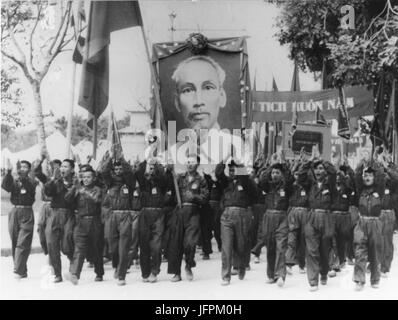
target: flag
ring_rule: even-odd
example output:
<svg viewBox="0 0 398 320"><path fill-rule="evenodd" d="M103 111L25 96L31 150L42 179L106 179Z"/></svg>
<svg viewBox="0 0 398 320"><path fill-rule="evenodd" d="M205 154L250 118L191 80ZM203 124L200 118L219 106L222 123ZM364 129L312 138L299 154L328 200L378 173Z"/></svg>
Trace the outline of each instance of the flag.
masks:
<svg viewBox="0 0 398 320"><path fill-rule="evenodd" d="M385 133L386 140L388 141L390 145L392 145L392 141L393 133L397 130L395 120L396 105L395 104L395 94L396 79L393 79L390 98L389 105L386 117L384 129Z"/></svg>
<svg viewBox="0 0 398 320"><path fill-rule="evenodd" d="M296 61L294 64L294 69L291 86L291 90L289 90L293 92L297 91L300 91L300 87L299 74L298 65Z"/></svg>
<svg viewBox="0 0 398 320"><path fill-rule="evenodd" d="M374 146L378 146L382 144L386 144L385 134L384 129L386 118L385 99L385 77L383 72L380 78L376 99L375 114L371 132L371 134L373 137Z"/></svg>
<svg viewBox="0 0 398 320"><path fill-rule="evenodd" d="M293 136L297 128L298 122L298 113L296 108L293 108L292 117L291 126L291 130L289 131L289 135L292 136Z"/></svg>
<svg viewBox="0 0 398 320"><path fill-rule="evenodd" d="M345 99L343 89L340 85L339 90L339 98L338 109L339 107L338 114L338 135L343 138L347 139L351 139L351 134L350 129L348 115L345 103Z"/></svg>
<svg viewBox="0 0 398 320"><path fill-rule="evenodd" d="M115 119L113 110L111 110L110 118L109 122L108 131L108 139L110 147L111 155L113 159L119 159L123 156L123 152L119 133L117 126L116 119Z"/></svg>
<svg viewBox="0 0 398 320"><path fill-rule="evenodd" d="M278 88L274 77L273 76L272 85L272 91L276 91L277 93L278 89Z"/></svg>
<svg viewBox="0 0 398 320"><path fill-rule="evenodd" d="M324 117L321 113L321 111L319 107L317 105L316 114L316 123L319 124L323 125L327 125L327 123Z"/></svg>
<svg viewBox="0 0 398 320"><path fill-rule="evenodd" d="M117 30L135 26L142 26L142 20L138 1L94 1L90 3L90 10L88 22L87 38L84 51L81 83L78 104L87 110L92 118L88 121L89 128L93 126L93 118L97 119L103 112L108 104L109 94L109 55L110 33Z"/></svg>
<svg viewBox="0 0 398 320"><path fill-rule="evenodd" d="M77 16L75 19L75 15L76 14L72 13L71 18L71 26L74 30L74 38L76 42L75 49L73 53L72 60L76 63L81 64L83 61L83 51L85 40L85 38L81 36L82 25L82 21L85 21L84 5L84 1L78 1L77 8Z"/></svg>

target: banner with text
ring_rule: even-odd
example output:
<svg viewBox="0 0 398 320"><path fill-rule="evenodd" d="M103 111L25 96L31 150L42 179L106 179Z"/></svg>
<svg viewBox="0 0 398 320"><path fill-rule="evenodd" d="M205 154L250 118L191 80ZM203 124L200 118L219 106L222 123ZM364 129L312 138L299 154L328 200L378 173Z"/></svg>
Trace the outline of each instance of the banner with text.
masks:
<svg viewBox="0 0 398 320"><path fill-rule="evenodd" d="M292 92L274 92L256 91L252 92L252 103L253 121L258 122L272 122L291 121L293 111L297 109L298 119L299 122L310 121L315 121L317 108L319 108L322 115L328 120L338 118L338 112L339 94L338 89L326 89L328 90ZM346 104L349 118L362 116L373 115L373 109L374 101L372 91L363 86L344 87L346 99Z"/></svg>

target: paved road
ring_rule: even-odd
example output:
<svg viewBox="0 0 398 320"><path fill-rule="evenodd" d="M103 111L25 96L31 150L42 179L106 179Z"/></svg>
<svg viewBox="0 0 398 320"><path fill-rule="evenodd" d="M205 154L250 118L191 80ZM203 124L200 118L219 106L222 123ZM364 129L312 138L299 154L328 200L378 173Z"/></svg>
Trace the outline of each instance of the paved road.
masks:
<svg viewBox="0 0 398 320"><path fill-rule="evenodd" d="M127 286L118 288L113 277L113 271L109 263L105 267L105 281L101 283L94 282L95 275L92 269L84 267L79 285L75 287L67 281L56 285L52 283L46 265L46 257L42 254L31 255L28 262L28 268L29 278L19 281L12 278L12 258L0 257L0 299L130 299L140 300L151 299L159 300L170 299L179 299L183 300L196 299L224 299L228 300L239 299L369 299L398 299L398 253L396 249L390 278L382 279L379 290L370 287L368 274L366 288L361 292L354 291L354 285L352 281L353 267L348 265L336 278L329 279L328 286L321 286L318 292L309 292L306 274L299 274L296 268L292 277L288 275L284 289L279 288L275 285L265 284L266 272L265 253L261 255L262 260L260 264L251 264L252 268L242 282L233 276L231 286L225 287L220 286L221 261L219 252L213 254L210 261L203 261L197 253L197 266L194 270L195 279L192 283L184 280L178 283L170 283L170 276L166 274L167 264L162 264L159 282L153 284L141 282L140 270L134 268L127 277ZM63 262L63 270L67 272L68 264L64 257ZM398 235L395 235L395 249L398 248ZM216 248L215 243L213 243L213 250Z"/></svg>

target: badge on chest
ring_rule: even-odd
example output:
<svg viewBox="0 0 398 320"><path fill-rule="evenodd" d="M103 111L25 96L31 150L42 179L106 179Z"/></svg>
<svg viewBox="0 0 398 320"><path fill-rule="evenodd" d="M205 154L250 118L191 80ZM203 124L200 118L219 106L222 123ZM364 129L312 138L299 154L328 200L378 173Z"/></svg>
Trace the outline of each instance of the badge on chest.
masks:
<svg viewBox="0 0 398 320"><path fill-rule="evenodd" d="M123 194L129 194L129 192L128 187L127 189L126 187L122 189Z"/></svg>
<svg viewBox="0 0 398 320"><path fill-rule="evenodd" d="M379 194L376 192L374 192L373 195L376 199L379 198Z"/></svg>
<svg viewBox="0 0 398 320"><path fill-rule="evenodd" d="M151 191L152 195L156 195L157 194L157 190L155 186L153 189L152 187L152 193Z"/></svg>
<svg viewBox="0 0 398 320"><path fill-rule="evenodd" d="M138 192L136 189L133 194L134 197L138 197Z"/></svg>
<svg viewBox="0 0 398 320"><path fill-rule="evenodd" d="M21 194L26 194L26 189L22 188L20 191Z"/></svg>
<svg viewBox="0 0 398 320"><path fill-rule="evenodd" d="M243 191L243 187L240 185L237 186L238 191Z"/></svg>
<svg viewBox="0 0 398 320"><path fill-rule="evenodd" d="M385 189L385 195L389 195L390 194L390 190L389 189Z"/></svg>
<svg viewBox="0 0 398 320"><path fill-rule="evenodd" d="M345 193L344 195L343 193L342 198L347 199L347 195Z"/></svg>
<svg viewBox="0 0 398 320"><path fill-rule="evenodd" d="M285 195L286 195L284 190L280 190L279 194L280 194L281 197L285 197Z"/></svg>
<svg viewBox="0 0 398 320"><path fill-rule="evenodd" d="M193 183L191 187L191 189L195 190L198 189L198 185L195 183Z"/></svg>
<svg viewBox="0 0 398 320"><path fill-rule="evenodd" d="M322 191L322 195L326 195L329 194L329 190L327 189L326 189Z"/></svg>
<svg viewBox="0 0 398 320"><path fill-rule="evenodd" d="M303 189L300 194L302 196L306 196L306 193Z"/></svg>

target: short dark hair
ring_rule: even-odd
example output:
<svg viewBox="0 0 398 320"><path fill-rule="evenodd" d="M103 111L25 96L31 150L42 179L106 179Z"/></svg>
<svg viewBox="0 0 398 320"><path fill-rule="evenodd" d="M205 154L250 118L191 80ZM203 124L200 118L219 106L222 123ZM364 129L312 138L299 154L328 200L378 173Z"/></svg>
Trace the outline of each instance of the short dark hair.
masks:
<svg viewBox="0 0 398 320"><path fill-rule="evenodd" d="M62 164L61 160L57 159L55 159L51 162L54 164L62 165L60 164Z"/></svg>
<svg viewBox="0 0 398 320"><path fill-rule="evenodd" d="M63 162L68 162L73 170L75 167L75 161L71 159L64 159Z"/></svg>
<svg viewBox="0 0 398 320"><path fill-rule="evenodd" d="M324 161L322 160L318 160L313 163L313 168L315 168L319 166L320 165L324 166Z"/></svg>
<svg viewBox="0 0 398 320"><path fill-rule="evenodd" d="M373 173L373 174L377 171L372 167L370 166L368 167L363 170L363 173Z"/></svg>
<svg viewBox="0 0 398 320"><path fill-rule="evenodd" d="M122 166L122 162L119 160L115 160L113 163L113 168L117 166Z"/></svg>
<svg viewBox="0 0 398 320"><path fill-rule="evenodd" d="M283 169L283 165L280 163L276 163L272 165L271 168L276 170L280 170L282 173Z"/></svg>
<svg viewBox="0 0 398 320"><path fill-rule="evenodd" d="M87 164L88 165L84 165L81 167L81 171L82 173L89 172L93 173L95 175L96 173L94 169L93 170L92 166Z"/></svg>
<svg viewBox="0 0 398 320"><path fill-rule="evenodd" d="M30 162L26 160L22 160L21 162L20 160L20 164L26 164L29 168L30 170L31 168L31 163Z"/></svg>

